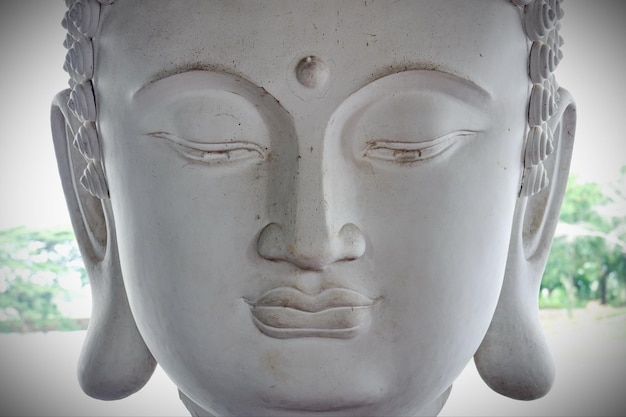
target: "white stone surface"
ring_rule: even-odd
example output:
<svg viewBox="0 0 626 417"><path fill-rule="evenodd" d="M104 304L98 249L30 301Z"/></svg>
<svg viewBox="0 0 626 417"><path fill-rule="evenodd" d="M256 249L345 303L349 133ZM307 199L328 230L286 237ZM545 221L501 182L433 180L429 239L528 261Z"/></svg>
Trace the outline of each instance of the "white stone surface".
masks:
<svg viewBox="0 0 626 417"><path fill-rule="evenodd" d="M59 94L53 107L53 134L73 223L95 293L92 323L79 368L81 387L95 398L116 399L138 390L149 378L156 360L179 388L201 408L219 415L286 415L314 413L365 415L436 414L445 401L446 391L475 353L481 374L491 387L511 397L529 399L544 395L551 385L552 367L537 318L537 293L567 177L575 120L572 99L541 71L528 73L528 47L554 29L553 15L527 13L524 22L510 2L374 2L224 3L117 3L105 6L86 1L74 4L65 22L72 36L66 67L72 76L72 89ZM546 149L532 153L524 150L528 124L535 129L528 142Z"/></svg>

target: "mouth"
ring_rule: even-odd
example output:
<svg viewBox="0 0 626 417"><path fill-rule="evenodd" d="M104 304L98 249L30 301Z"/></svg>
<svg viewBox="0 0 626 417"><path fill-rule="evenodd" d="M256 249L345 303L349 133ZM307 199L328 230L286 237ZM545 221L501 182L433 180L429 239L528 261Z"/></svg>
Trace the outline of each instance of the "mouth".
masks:
<svg viewBox="0 0 626 417"><path fill-rule="evenodd" d="M268 336L281 339L305 337L320 337L346 339L355 337L369 320L372 308L379 299L372 299L353 290L342 288L331 288L313 296L304 293L292 287L279 287L265 293L255 300L244 300L249 304L253 322L260 331Z"/></svg>

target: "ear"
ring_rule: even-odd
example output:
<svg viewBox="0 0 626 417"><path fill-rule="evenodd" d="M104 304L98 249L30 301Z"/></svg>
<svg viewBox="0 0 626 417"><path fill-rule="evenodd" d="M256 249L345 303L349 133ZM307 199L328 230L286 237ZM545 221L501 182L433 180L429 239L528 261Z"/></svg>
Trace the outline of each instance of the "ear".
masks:
<svg viewBox="0 0 626 417"><path fill-rule="evenodd" d="M88 161L71 143L82 124L69 109L70 90L64 90L54 98L51 111L51 125L58 167L73 228L90 281L92 294L92 314L79 362L79 382L84 392L95 398L109 400L126 397L142 388L153 373L156 363L139 332L129 306L120 268L114 222L109 199L96 197L82 186L80 179L88 165Z"/></svg>
<svg viewBox="0 0 626 417"><path fill-rule="evenodd" d="M541 280L549 253L566 187L573 147L576 117L575 104L567 91L559 88L560 98L559 107L555 115L548 122L553 133L554 153L544 161L549 186L532 197L519 197L517 202L503 286L495 313L486 335L474 357L477 368L484 381L494 390L508 397L524 400L531 400L544 396L551 388L554 378L554 365L539 320L538 297Z"/></svg>

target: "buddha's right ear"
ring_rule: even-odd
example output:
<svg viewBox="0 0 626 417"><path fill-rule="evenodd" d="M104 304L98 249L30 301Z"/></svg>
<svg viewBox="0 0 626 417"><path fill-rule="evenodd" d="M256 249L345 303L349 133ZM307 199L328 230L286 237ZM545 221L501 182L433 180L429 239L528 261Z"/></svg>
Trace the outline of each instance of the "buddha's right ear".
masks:
<svg viewBox="0 0 626 417"><path fill-rule="evenodd" d="M78 374L80 385L85 393L95 398L106 400L121 399L141 389L152 375L156 363L138 330L130 309L121 273L113 215L104 176L101 184L93 184L88 171L95 165L93 160L88 160L77 148L81 148L80 144L74 145L75 136L83 125L69 108L70 90L64 90L54 98L51 111L51 125L58 167L73 228L90 281L92 294L92 314L79 361ZM92 191L87 191L82 182Z"/></svg>

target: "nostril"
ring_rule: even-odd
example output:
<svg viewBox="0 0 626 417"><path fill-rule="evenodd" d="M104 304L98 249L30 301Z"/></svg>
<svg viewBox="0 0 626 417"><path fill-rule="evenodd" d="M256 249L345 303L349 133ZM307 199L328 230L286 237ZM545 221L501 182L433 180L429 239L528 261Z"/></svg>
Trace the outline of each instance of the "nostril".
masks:
<svg viewBox="0 0 626 417"><path fill-rule="evenodd" d="M257 243L257 250L260 256L269 260L278 260L284 257L285 251L283 232L281 226L276 223L271 223L264 227L259 236Z"/></svg>

